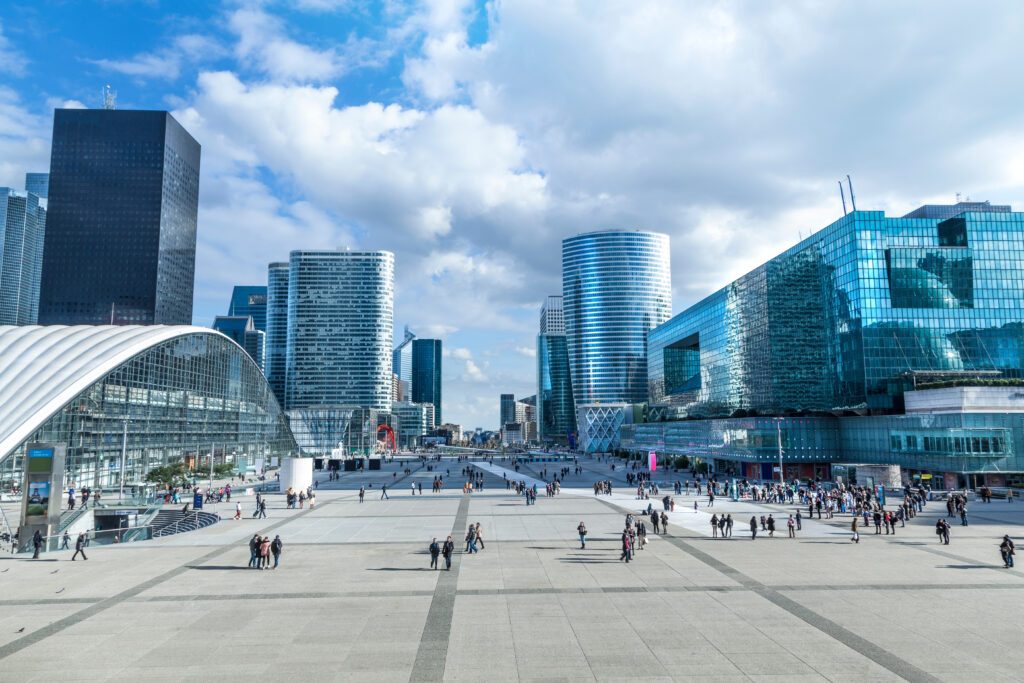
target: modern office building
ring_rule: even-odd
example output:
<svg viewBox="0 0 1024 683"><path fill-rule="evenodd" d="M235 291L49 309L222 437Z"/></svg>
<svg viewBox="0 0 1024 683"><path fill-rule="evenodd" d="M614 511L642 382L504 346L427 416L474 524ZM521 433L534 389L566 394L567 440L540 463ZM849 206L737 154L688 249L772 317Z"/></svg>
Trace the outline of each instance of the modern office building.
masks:
<svg viewBox="0 0 1024 683"><path fill-rule="evenodd" d="M288 421L301 453L306 456L347 457L363 457L383 452L386 448L387 429L397 432L397 420L391 412L356 406L325 405L287 410Z"/></svg>
<svg viewBox="0 0 1024 683"><path fill-rule="evenodd" d="M320 406L352 406L387 412L391 406L394 264L394 254L384 251L300 251L291 252L289 271L285 393L287 410Z"/></svg>
<svg viewBox="0 0 1024 683"><path fill-rule="evenodd" d="M561 296L548 296L542 306L540 317L540 331L537 340L536 436L541 443L567 444L572 440L571 436L576 430L576 414L572 391L570 367Z"/></svg>
<svg viewBox="0 0 1024 683"><path fill-rule="evenodd" d="M288 262L275 262L268 265L268 277L266 315L266 326L264 373L280 405L285 406L285 387L288 317L288 287L290 266Z"/></svg>
<svg viewBox="0 0 1024 683"><path fill-rule="evenodd" d="M8 491L20 482L27 442L63 443L67 446L66 483L77 488L141 484L149 470L180 460L192 468L201 461L232 464L240 471L297 452L297 447L281 411L257 365L236 345L214 330L187 326L0 326L0 490Z"/></svg>
<svg viewBox="0 0 1024 683"><path fill-rule="evenodd" d="M261 370L264 371L264 357L265 333L255 327L252 316L244 315L235 316L217 316L212 327L234 341L245 350Z"/></svg>
<svg viewBox="0 0 1024 683"><path fill-rule="evenodd" d="M46 228L47 212L40 204L40 197L30 191L23 193L0 187L0 325L32 325L37 322L44 239Z"/></svg>
<svg viewBox="0 0 1024 683"><path fill-rule="evenodd" d="M994 482L1024 469L1016 435L1024 415L992 410L909 412L908 396L918 401L936 387L952 384L1018 384L1024 375L1024 214L977 202L968 207L924 207L900 219L875 211L852 212L650 332L648 367L651 390L648 424L637 424L623 431L623 447L642 451L652 448L710 458L719 470L759 478L778 456L780 436L787 476L828 476L834 464L899 465L905 472L952 481L973 475L991 476Z"/></svg>
<svg viewBox="0 0 1024 683"><path fill-rule="evenodd" d="M412 342L416 336L407 325L404 329L404 339L395 348L392 354L392 372L398 379L398 394L402 401L410 400L412 395L413 371L413 351Z"/></svg>
<svg viewBox="0 0 1024 683"><path fill-rule="evenodd" d="M236 285L233 290L227 314L229 316L251 316L256 329L266 333L267 327L267 308L268 286L262 285Z"/></svg>
<svg viewBox="0 0 1024 683"><path fill-rule="evenodd" d="M507 423L516 422L516 403L514 394L500 394L500 407L499 430Z"/></svg>
<svg viewBox="0 0 1024 683"><path fill-rule="evenodd" d="M442 422L442 341L437 339L415 339L412 343L412 375L411 398L413 403L427 403L434 405L434 423L430 427L435 427Z"/></svg>
<svg viewBox="0 0 1024 683"><path fill-rule="evenodd" d="M392 406L392 413L397 419L396 439L399 449L409 449L419 447L422 443L422 438L431 432L434 428L435 418L433 405L429 403L401 402L394 402Z"/></svg>
<svg viewBox="0 0 1024 683"><path fill-rule="evenodd" d="M27 192L34 194L41 199L48 199L49 189L49 173L36 173L26 173L25 188Z"/></svg>
<svg viewBox="0 0 1024 683"><path fill-rule="evenodd" d="M638 230L608 230L577 235L562 241L564 316L573 393L576 404L634 402L645 402L648 393L647 376L646 337L648 331L668 320L671 313L671 286L669 240L668 235Z"/></svg>
<svg viewBox="0 0 1024 683"><path fill-rule="evenodd" d="M169 112L72 109L57 109L54 116L47 219L38 320L43 324L191 324L192 315L200 159L200 146Z"/></svg>

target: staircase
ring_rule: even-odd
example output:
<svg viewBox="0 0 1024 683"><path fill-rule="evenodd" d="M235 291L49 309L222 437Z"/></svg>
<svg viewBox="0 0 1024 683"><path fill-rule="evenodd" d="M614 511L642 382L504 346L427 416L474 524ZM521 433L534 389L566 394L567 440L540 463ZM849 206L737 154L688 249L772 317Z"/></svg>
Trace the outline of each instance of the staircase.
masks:
<svg viewBox="0 0 1024 683"><path fill-rule="evenodd" d="M154 538L192 531L209 526L219 521L219 516L215 514L199 511L185 513L180 510L165 510L158 512L151 522L152 536Z"/></svg>

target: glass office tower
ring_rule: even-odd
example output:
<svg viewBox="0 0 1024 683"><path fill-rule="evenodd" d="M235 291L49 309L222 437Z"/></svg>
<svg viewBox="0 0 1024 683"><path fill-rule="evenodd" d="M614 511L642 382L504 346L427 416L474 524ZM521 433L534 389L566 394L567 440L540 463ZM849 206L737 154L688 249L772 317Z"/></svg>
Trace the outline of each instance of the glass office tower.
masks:
<svg viewBox="0 0 1024 683"><path fill-rule="evenodd" d="M265 343L265 354L264 371L273 393L281 405L285 406L285 376L287 343L289 262L275 262L268 265L267 308L266 306L267 325Z"/></svg>
<svg viewBox="0 0 1024 683"><path fill-rule="evenodd" d="M433 418L435 427L441 423L442 401L442 341L437 339L415 339L412 343L412 402L420 404L430 404L434 406Z"/></svg>
<svg viewBox="0 0 1024 683"><path fill-rule="evenodd" d="M567 341L565 333L563 296L548 296L541 308L539 334L537 340L537 380L536 413L537 437L541 442L569 443L570 435L576 431L576 416L572 390Z"/></svg>
<svg viewBox="0 0 1024 683"><path fill-rule="evenodd" d="M967 211L947 220L886 217L882 211L852 212L650 332L648 369L651 380L651 401L684 405L691 415L723 416L739 410L781 414L802 410L867 410L874 413L900 411L903 392L925 379L988 376L1019 379L1024 371L1024 214L995 211Z"/></svg>
<svg viewBox="0 0 1024 683"><path fill-rule="evenodd" d="M227 316L251 316L256 329L265 332L267 327L267 305L268 287L261 285L244 286L236 285L233 289Z"/></svg>
<svg viewBox="0 0 1024 683"><path fill-rule="evenodd" d="M47 212L39 203L39 197L31 192L17 193L8 188L0 188L0 325L31 325L37 323L41 272Z"/></svg>
<svg viewBox="0 0 1024 683"><path fill-rule="evenodd" d="M40 324L191 324L193 295L200 158L200 144L166 111L138 111L57 109L54 117L47 221L39 309Z"/></svg>
<svg viewBox="0 0 1024 683"><path fill-rule="evenodd" d="M391 405L394 278L394 255L385 251L293 251L289 258L285 396L286 410L325 405L341 405L389 411Z"/></svg>
<svg viewBox="0 0 1024 683"><path fill-rule="evenodd" d="M255 327L252 316L243 315L235 316L217 316L212 327L234 341L244 349L262 371L264 371L264 361L265 333Z"/></svg>
<svg viewBox="0 0 1024 683"><path fill-rule="evenodd" d="M578 235L562 241L564 316L575 404L627 402L636 403L647 401L647 380L646 337L648 330L668 320L671 313L671 285L669 239L667 235L637 230L611 230Z"/></svg>
<svg viewBox="0 0 1024 683"><path fill-rule="evenodd" d="M49 177L49 173L42 173L37 172L33 173L26 173L25 187L26 191L31 193L42 199L48 199Z"/></svg>

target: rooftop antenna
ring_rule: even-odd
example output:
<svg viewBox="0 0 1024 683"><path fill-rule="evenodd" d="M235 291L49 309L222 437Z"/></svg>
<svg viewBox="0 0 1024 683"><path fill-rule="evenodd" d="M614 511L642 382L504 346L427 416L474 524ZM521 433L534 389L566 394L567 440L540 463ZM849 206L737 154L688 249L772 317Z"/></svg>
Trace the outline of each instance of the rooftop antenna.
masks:
<svg viewBox="0 0 1024 683"><path fill-rule="evenodd" d="M852 181L849 174L847 174L848 185L849 189L852 211L856 212L857 211L856 207L854 191L852 185Z"/></svg>
<svg viewBox="0 0 1024 683"><path fill-rule="evenodd" d="M847 210L844 191L841 181L838 181L843 209L844 215L845 217L847 214Z"/></svg>
<svg viewBox="0 0 1024 683"><path fill-rule="evenodd" d="M956 202L957 203L959 204L961 201L961 194L960 192L956 192L955 194Z"/></svg>
<svg viewBox="0 0 1024 683"><path fill-rule="evenodd" d="M116 93L112 88L110 84L106 84L103 88L103 109L108 110L114 110L116 107Z"/></svg>

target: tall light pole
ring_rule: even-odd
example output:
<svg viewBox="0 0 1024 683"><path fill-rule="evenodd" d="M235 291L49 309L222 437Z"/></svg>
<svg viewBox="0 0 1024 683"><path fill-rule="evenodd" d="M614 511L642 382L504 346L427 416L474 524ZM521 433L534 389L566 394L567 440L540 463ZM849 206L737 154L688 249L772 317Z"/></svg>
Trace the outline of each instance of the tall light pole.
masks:
<svg viewBox="0 0 1024 683"><path fill-rule="evenodd" d="M123 420L123 429L122 448L120 468L120 477L119 502L123 500L123 494L125 478L126 460L127 433L129 419L125 418Z"/></svg>
<svg viewBox="0 0 1024 683"><path fill-rule="evenodd" d="M209 492L212 492L213 486L214 457L215 447L215 443L211 443L210 460L210 481Z"/></svg>
<svg viewBox="0 0 1024 683"><path fill-rule="evenodd" d="M780 478L780 483L784 488L785 484L783 466L783 451L781 437L781 418L775 418L777 429L777 438L778 454Z"/></svg>

